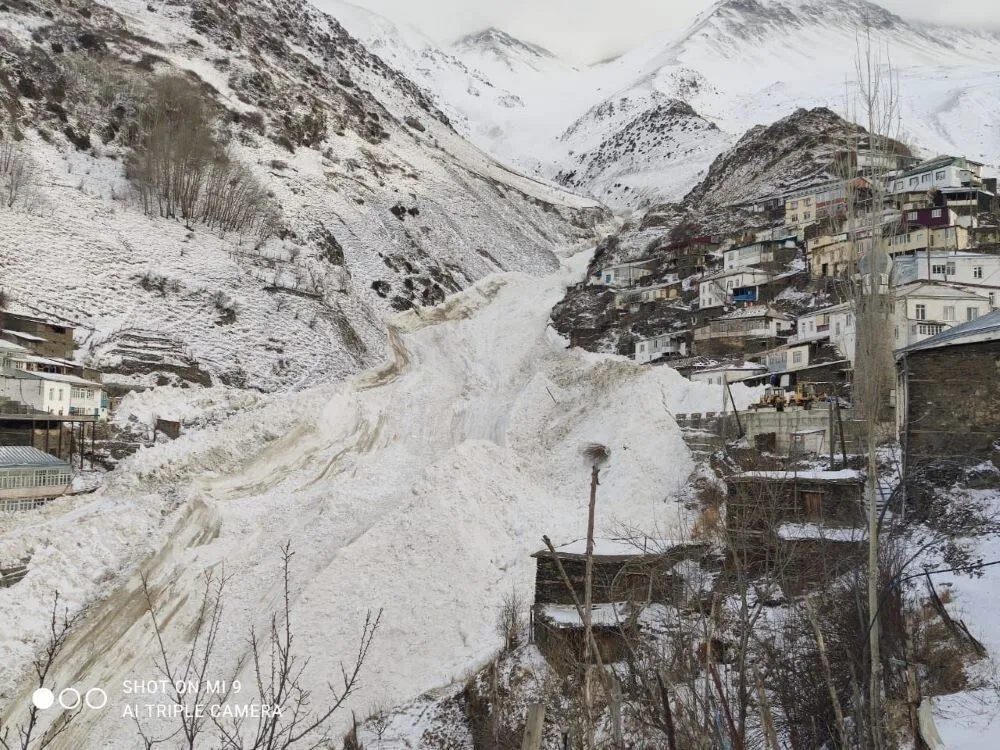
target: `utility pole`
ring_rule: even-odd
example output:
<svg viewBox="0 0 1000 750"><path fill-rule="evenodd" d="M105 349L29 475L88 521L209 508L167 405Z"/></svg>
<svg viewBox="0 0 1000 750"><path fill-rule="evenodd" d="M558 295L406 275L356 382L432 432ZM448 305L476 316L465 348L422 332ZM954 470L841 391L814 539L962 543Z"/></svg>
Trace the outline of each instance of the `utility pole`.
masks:
<svg viewBox="0 0 1000 750"><path fill-rule="evenodd" d="M589 445L585 450L585 455L591 462L591 478L587 530L585 570L585 583L583 613L584 637L584 695L587 725L585 739L587 750L595 750L595 731L593 709L593 691L591 658L592 626L592 598L594 534L596 499L600 468L608 457L608 450L604 445Z"/></svg>

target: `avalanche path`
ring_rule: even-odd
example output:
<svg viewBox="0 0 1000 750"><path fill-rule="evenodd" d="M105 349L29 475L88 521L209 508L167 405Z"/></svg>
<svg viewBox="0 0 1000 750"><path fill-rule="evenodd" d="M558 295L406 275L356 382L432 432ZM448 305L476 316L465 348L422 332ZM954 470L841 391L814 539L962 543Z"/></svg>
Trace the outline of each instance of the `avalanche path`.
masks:
<svg viewBox="0 0 1000 750"><path fill-rule="evenodd" d="M558 542L579 538L585 532L589 474L580 449L596 441L610 446L611 460L601 477L597 531L610 535L623 524L669 535L678 519L676 498L695 467L672 413L719 409L720 389L687 381L667 367L637 367L630 360L573 350L548 325L549 312L568 284L582 277L589 252L564 257L560 271L542 278L518 273L492 275L437 306L396 315L389 323L390 361L349 381L271 398L265 406L133 456L98 495L61 501L14 525L0 520L0 545L18 544L34 553L26 581L0 593L0 650L0 685L21 683L3 696L8 718L23 714L32 685L26 674L32 650L44 634L53 587L85 615L55 673L56 686L103 687L111 698L106 710L82 712L51 748L136 748L139 744L133 721L123 718L125 680L156 680L154 635L142 601L139 570L149 578L166 623L167 648L179 658L194 618L201 577L209 569L231 576L211 679L224 679L246 650L250 624L263 628L281 600L280 545L290 539L294 545L292 614L298 646L310 659L304 678L319 700L354 651L366 610L383 608L384 615L352 706L363 717L374 702L394 704L457 679L489 658L500 643L494 627L497 605L512 587L529 597L534 572L530 556L546 533ZM737 401L749 401L749 390L734 388ZM168 702L164 696L145 696L139 702Z"/></svg>

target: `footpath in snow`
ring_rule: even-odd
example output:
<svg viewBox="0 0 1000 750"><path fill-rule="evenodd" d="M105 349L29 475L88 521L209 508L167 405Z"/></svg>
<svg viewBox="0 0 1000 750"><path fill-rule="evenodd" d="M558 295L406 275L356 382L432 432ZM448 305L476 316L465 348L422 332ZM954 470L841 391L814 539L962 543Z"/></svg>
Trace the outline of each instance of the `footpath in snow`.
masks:
<svg viewBox="0 0 1000 750"><path fill-rule="evenodd" d="M30 684L24 680L32 643L42 633L53 587L58 586L73 608L94 599L56 674L56 686L101 687L110 695L107 709L83 713L52 748L135 748L133 721L123 719L123 681L156 679L153 634L142 603L137 572L140 563L158 593L160 612L171 612L167 647L179 654L206 569L232 576L212 679L222 679L246 649L250 624L264 625L280 603L280 545L290 539L294 546L292 610L299 648L310 658L305 681L319 697L353 651L368 608L385 610L353 707L362 717L375 701L389 706L460 678L497 649L496 608L511 589L529 595L533 579L532 553L547 533L559 544L585 533L589 469L580 451L595 441L609 446L612 457L601 478L596 529L612 535L621 523L669 537L678 520L675 501L694 466L672 413L718 410L719 388L689 382L667 367L639 367L625 359L572 350L548 325L549 312L567 286L583 276L588 253L577 253L549 277L505 274L490 277L436 307L411 311L391 319L389 362L346 382L271 399L266 405L132 457L98 495L59 502L18 526L3 520L0 542L35 554L27 580L0 593L0 684L22 678L21 688L2 703L26 708ZM734 388L737 401L750 401L750 391Z"/></svg>

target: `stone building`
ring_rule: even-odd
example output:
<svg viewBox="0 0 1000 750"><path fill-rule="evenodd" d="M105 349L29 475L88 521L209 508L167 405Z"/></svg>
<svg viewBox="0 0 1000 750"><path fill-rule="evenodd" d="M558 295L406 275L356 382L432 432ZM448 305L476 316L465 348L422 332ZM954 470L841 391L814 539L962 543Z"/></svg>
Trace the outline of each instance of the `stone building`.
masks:
<svg viewBox="0 0 1000 750"><path fill-rule="evenodd" d="M977 319L954 327L897 352L897 427L907 470L940 459L976 463L996 455L996 446L1000 440L1000 311L994 311Z"/></svg>

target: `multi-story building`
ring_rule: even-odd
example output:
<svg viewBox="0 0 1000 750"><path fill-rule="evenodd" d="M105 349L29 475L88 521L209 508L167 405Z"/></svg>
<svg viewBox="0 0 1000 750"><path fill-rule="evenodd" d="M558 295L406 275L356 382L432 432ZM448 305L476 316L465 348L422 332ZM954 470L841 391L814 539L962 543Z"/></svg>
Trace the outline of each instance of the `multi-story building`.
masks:
<svg viewBox="0 0 1000 750"><path fill-rule="evenodd" d="M965 290L958 286L930 281L918 281L895 289L892 309L893 325L893 339L895 349L905 348L959 324L974 320L989 313L992 307L988 296Z"/></svg>
<svg viewBox="0 0 1000 750"><path fill-rule="evenodd" d="M921 250L963 250L970 247L970 238L968 229L962 226L940 226L938 227L921 227L889 237L887 241L887 251L892 256L911 254Z"/></svg>
<svg viewBox="0 0 1000 750"><path fill-rule="evenodd" d="M760 266L766 264L786 262L795 257L797 245L796 238L793 236L776 239L762 240L732 248L723 252L724 263L723 270L729 271L741 268Z"/></svg>
<svg viewBox="0 0 1000 750"><path fill-rule="evenodd" d="M687 356L689 352L690 331L684 330L664 333L656 336L640 339L635 343L634 358L637 363L644 364L664 357Z"/></svg>
<svg viewBox="0 0 1000 750"><path fill-rule="evenodd" d="M721 271L706 277L699 283L699 303L702 310L734 304L759 302L760 294L760 287L770 282L773 278L771 274L754 268L738 268L730 271Z"/></svg>

